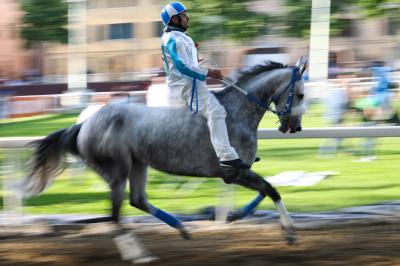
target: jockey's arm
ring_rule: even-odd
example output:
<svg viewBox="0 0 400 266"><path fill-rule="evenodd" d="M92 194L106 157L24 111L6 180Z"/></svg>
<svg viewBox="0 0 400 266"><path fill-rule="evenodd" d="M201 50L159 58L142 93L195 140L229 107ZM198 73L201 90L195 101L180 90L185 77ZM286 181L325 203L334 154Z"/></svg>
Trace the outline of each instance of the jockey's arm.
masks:
<svg viewBox="0 0 400 266"><path fill-rule="evenodd" d="M190 54L186 53L184 44L171 38L167 44L167 49L171 59L173 63L180 72L184 75L203 81L206 79L208 73L208 69L203 69L193 64L189 59Z"/></svg>

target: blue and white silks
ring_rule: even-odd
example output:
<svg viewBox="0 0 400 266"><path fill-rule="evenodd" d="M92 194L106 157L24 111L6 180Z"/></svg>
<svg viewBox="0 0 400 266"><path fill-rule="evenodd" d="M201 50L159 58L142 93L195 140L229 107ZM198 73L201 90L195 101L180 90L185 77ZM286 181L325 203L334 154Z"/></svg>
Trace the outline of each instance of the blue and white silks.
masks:
<svg viewBox="0 0 400 266"><path fill-rule="evenodd" d="M197 50L192 39L179 29L170 28L173 30L164 33L162 40L163 40L162 49L164 61L164 66L168 75L167 80L168 86L172 89L179 92L182 97L185 93L191 92L189 106L192 113L197 113L199 108L198 109L197 81L204 82L206 78L208 70L200 68L198 61ZM195 100L196 107L194 111L193 104Z"/></svg>

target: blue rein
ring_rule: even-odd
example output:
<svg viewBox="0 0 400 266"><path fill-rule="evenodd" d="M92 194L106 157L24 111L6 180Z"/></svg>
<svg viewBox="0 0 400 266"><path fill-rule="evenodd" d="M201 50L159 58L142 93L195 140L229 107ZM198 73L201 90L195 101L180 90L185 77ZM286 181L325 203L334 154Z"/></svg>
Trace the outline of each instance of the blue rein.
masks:
<svg viewBox="0 0 400 266"><path fill-rule="evenodd" d="M273 102L279 102L280 97L289 89L289 94L285 106L283 110L278 112L273 110L269 107L269 103L267 103L256 97L254 94L246 92L243 89L239 90L242 93L251 101L268 110L269 110L279 116L283 116L288 114L291 112L293 101L294 91L295 87L295 83L301 79L300 75L298 75L299 71L299 67L292 67L292 74L290 83L276 96L273 97ZM190 111L195 115L198 111L198 94L196 84L196 79L193 79L192 88L192 92L190 102ZM194 99L196 102L196 108L197 109L193 110L193 105Z"/></svg>
<svg viewBox="0 0 400 266"><path fill-rule="evenodd" d="M196 79L193 79L192 86L192 92L190 102L190 106L189 106L191 113L195 114L198 113L198 95L196 83ZM196 109L197 110L193 111L193 104L194 98L196 101Z"/></svg>
<svg viewBox="0 0 400 266"><path fill-rule="evenodd" d="M278 102L281 96L288 90L289 90L289 94L283 111L278 112L273 110L269 107L269 103L266 103L254 95L250 93L247 93L246 96L249 100L274 113L278 115L279 116L283 116L291 112L293 101L295 83L301 79L302 78L298 75L299 69L298 67L292 67L293 70L290 83L289 83L285 89L276 96L274 96L272 101L274 102Z"/></svg>

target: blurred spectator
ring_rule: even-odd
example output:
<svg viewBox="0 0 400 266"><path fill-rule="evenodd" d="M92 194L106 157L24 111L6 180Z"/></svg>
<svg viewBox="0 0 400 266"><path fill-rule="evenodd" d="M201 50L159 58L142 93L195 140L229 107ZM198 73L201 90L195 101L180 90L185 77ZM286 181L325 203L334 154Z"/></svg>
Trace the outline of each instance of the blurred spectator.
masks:
<svg viewBox="0 0 400 266"><path fill-rule="evenodd" d="M391 90L391 85L390 76L391 68L384 66L384 62L376 61L372 63L370 68L372 76L376 79L377 84L373 86L366 96L355 100L354 107L362 116L363 126L374 125L378 123L399 123L398 115L396 110L393 106L391 101L393 94ZM376 140L373 138L366 138L362 144L360 153L361 157L360 161L368 161L376 159L375 150Z"/></svg>
<svg viewBox="0 0 400 266"><path fill-rule="evenodd" d="M329 52L328 70L328 77L329 79L333 79L337 77L341 72L341 68L338 66L337 57L337 56L336 52Z"/></svg>
<svg viewBox="0 0 400 266"><path fill-rule="evenodd" d="M329 126L339 126L343 122L345 114L348 108L348 96L349 84L346 80L338 79L334 79L326 91L324 99L325 113L324 117L326 121ZM338 148L342 139L329 139L325 141L321 146L319 150L319 156L328 156L336 154Z"/></svg>
<svg viewBox="0 0 400 266"><path fill-rule="evenodd" d="M391 70L389 67L385 67L382 62L375 61L371 66L371 70L372 76L377 80L377 85L372 88L366 97L361 98L355 101L355 108L362 113L363 119L365 122L378 121L386 121L394 118L392 116L397 116L396 112L392 109L391 99L393 94L391 90L390 74Z"/></svg>

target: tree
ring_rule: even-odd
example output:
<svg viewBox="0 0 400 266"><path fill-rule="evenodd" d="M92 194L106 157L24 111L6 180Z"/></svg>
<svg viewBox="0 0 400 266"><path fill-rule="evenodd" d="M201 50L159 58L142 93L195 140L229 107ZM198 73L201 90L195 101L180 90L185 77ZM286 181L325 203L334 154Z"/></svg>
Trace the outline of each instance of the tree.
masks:
<svg viewBox="0 0 400 266"><path fill-rule="evenodd" d="M366 18L383 16L385 14L385 9L391 9L391 11L398 14L400 11L399 7L390 8L390 4L400 4L400 0L345 0L337 1L331 0L331 17L330 15L331 22L330 27L331 35L336 35L341 33L348 26L349 20L343 19L343 14L351 7L357 8L360 12L361 18ZM285 5L287 6L288 10L287 14L280 19L280 23L285 25L285 32L288 36L295 37L308 37L310 28L311 18L311 8L312 0L285 0Z"/></svg>
<svg viewBox="0 0 400 266"><path fill-rule="evenodd" d="M256 13L248 10L248 4L253 1L247 0L240 1L236 0L186 0L185 4L190 11L189 15L190 19L190 25L189 32L195 40L210 40L216 37L233 39L238 41L251 39L264 34L267 32L267 27L270 17L266 14Z"/></svg>
<svg viewBox="0 0 400 266"><path fill-rule="evenodd" d="M66 28L68 21L68 6L65 0L53 0L49 1L37 0L22 0L22 8L25 13L22 19L21 36L26 42L26 46L30 47L36 43L49 42L54 42L67 43L68 39L68 31Z"/></svg>
<svg viewBox="0 0 400 266"><path fill-rule="evenodd" d="M26 47L34 49L34 58L33 62L34 68L38 72L39 76L43 74L43 43L48 42L67 43L68 39L68 31L66 28L68 21L68 4L63 0L53 0L49 1L39 0L22 0L22 9L25 13L22 19L20 35L25 41Z"/></svg>

